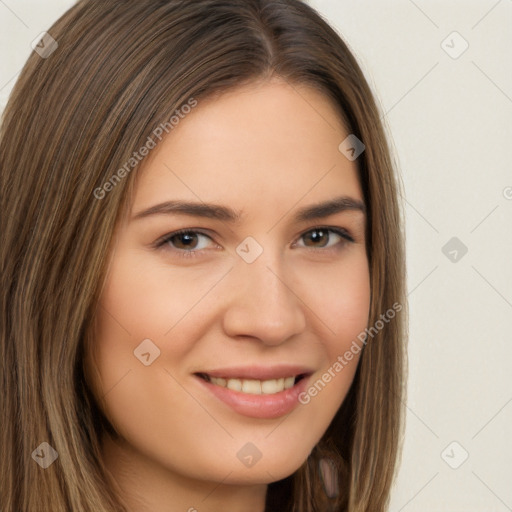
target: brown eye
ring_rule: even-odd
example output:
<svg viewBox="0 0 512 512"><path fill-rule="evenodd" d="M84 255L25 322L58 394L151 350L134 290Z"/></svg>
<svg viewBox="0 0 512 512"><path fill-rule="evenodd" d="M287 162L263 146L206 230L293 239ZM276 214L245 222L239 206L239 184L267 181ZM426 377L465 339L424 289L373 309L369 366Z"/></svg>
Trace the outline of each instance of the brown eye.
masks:
<svg viewBox="0 0 512 512"><path fill-rule="evenodd" d="M304 241L300 246L316 249L321 249L325 248L327 249L334 248L337 246L340 248L346 243L355 241L344 229L337 228L317 227L319 228L314 228L303 234L299 239Z"/></svg>
<svg viewBox="0 0 512 512"><path fill-rule="evenodd" d="M179 233L181 234L174 235L167 240L171 242L174 247L180 249L193 249L197 248L198 238L197 234L193 233Z"/></svg>
<svg viewBox="0 0 512 512"><path fill-rule="evenodd" d="M172 233L164 238L159 244L159 246L163 246L177 251L188 252L193 252L208 248L209 245L212 241L211 237L201 232L188 230Z"/></svg>
<svg viewBox="0 0 512 512"><path fill-rule="evenodd" d="M316 229L309 232L303 236L305 243L305 245L310 247L313 246L320 247L324 247L329 241L329 231L321 229Z"/></svg>

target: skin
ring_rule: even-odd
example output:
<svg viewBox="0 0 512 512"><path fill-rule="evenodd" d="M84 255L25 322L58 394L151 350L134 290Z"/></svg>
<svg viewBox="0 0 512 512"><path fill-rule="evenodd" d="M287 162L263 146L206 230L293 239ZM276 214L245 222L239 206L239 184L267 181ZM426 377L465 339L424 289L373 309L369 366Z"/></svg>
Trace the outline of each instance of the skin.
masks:
<svg viewBox="0 0 512 512"><path fill-rule="evenodd" d="M200 102L145 159L130 208L117 227L108 271L95 324L94 368L89 381L104 413L120 434L120 440L103 439L104 460L115 485L130 511L262 512L268 483L282 479L298 469L324 433L346 395L356 371L359 354L306 405L299 405L288 416L275 419L250 418L234 411L199 384L195 371L240 365L290 363L303 364L315 371L308 382L313 383L345 352L367 324L370 301L370 280L365 245L365 214L358 210L348 210L317 219L298 222L294 217L298 209L343 196L363 201L355 163L348 160L337 147L348 134L329 100L315 89L274 80L253 84ZM216 203L242 212L238 223L181 214L156 214L134 219L135 214L168 200ZM248 235L254 238L264 251L253 263L246 263L235 250ZM160 356L146 367L133 354L143 339L150 339L160 350ZM156 249L155 242L181 228L202 230L187 247L179 236ZM257 463L247 468L236 454L249 441L263 454ZM331 231L311 239L312 229L318 226L343 229L355 240L350 242Z"/></svg>

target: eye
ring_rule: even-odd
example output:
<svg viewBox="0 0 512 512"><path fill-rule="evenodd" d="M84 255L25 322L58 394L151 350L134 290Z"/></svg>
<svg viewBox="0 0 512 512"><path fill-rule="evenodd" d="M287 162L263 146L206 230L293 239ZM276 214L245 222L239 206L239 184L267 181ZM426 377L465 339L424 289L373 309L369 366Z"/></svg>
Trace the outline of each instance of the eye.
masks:
<svg viewBox="0 0 512 512"><path fill-rule="evenodd" d="M166 247L182 252L196 252L208 248L209 242L213 242L211 237L201 232L188 229L175 232L165 236L164 238L157 242L157 246L162 248Z"/></svg>
<svg viewBox="0 0 512 512"><path fill-rule="evenodd" d="M207 249L212 245L219 247L208 234L192 229L183 229L164 236L155 243L155 247L160 249L172 251L183 257L190 257L195 256L203 250ZM315 227L302 234L298 241L294 246L304 247L312 249L341 249L346 243L355 241L343 228Z"/></svg>
<svg viewBox="0 0 512 512"><path fill-rule="evenodd" d="M332 248L337 245L342 246L348 242L354 242L354 240L344 229L323 227L316 227L301 235L300 239L304 240L304 244L298 244L303 247L322 249L327 248Z"/></svg>

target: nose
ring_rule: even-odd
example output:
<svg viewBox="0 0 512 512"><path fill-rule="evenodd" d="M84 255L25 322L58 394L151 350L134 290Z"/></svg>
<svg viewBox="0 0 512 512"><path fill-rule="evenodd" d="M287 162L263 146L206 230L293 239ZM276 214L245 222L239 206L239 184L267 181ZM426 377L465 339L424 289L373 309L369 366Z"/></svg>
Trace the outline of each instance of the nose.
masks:
<svg viewBox="0 0 512 512"><path fill-rule="evenodd" d="M277 258L270 259L264 254L251 264L239 260L229 275L229 282L225 284L228 296L227 305L223 318L223 326L226 334L232 337L248 337L255 338L268 345L279 345L295 335L299 334L306 329L306 319L303 308L304 304L296 290L294 290Z"/></svg>

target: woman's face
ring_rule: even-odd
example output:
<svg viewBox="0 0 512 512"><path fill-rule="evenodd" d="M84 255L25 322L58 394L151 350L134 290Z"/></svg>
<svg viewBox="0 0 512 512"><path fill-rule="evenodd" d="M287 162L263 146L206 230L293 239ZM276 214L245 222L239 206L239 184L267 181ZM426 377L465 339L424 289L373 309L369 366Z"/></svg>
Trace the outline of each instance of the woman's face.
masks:
<svg viewBox="0 0 512 512"><path fill-rule="evenodd" d="M359 354L341 367L336 364L367 325L370 297L369 271L365 248L365 218L355 162L348 160L337 147L348 136L329 100L313 89L277 81L244 87L215 99L202 101L150 152L138 177L130 214L119 224L96 322L95 355L96 370L90 379L101 407L121 436L124 449L172 476L236 484L266 483L286 477L299 468L323 434L345 398L356 370ZM314 393L307 390L321 379Z"/></svg>

